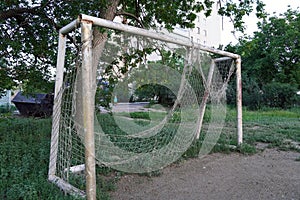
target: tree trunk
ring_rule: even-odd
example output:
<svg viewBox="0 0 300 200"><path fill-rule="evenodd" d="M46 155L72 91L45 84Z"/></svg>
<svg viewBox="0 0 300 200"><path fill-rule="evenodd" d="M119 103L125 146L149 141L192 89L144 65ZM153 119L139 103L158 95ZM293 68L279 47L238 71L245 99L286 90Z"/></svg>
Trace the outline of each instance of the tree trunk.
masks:
<svg viewBox="0 0 300 200"><path fill-rule="evenodd" d="M99 29L94 29L93 38L93 68L94 80L94 84L93 89L94 87L94 91L96 91L96 87L97 85L96 81L97 75L97 69L99 61L105 45L105 43L107 40L107 32L100 32ZM116 15L117 8L120 2L120 0L108 0L106 6L106 8L100 8L100 18L102 18L108 20L113 21Z"/></svg>

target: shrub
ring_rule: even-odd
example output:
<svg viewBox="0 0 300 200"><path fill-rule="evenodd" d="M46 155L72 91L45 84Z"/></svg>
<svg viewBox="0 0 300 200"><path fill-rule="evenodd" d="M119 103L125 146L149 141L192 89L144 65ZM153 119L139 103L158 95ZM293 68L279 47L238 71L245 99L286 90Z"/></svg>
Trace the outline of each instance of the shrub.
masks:
<svg viewBox="0 0 300 200"><path fill-rule="evenodd" d="M297 89L295 86L289 84L283 83L273 82L267 84L263 86L263 102L265 106L273 107L277 107L284 108L284 109L292 107L293 105L297 103L297 98L299 98L296 93Z"/></svg>
<svg viewBox="0 0 300 200"><path fill-rule="evenodd" d="M255 80L247 77L244 81L243 84L243 104L252 110L258 109L261 107L262 101L262 92L259 86Z"/></svg>
<svg viewBox="0 0 300 200"><path fill-rule="evenodd" d="M7 105L1 105L0 108L0 114L3 113L9 113L17 109L12 105L10 107L7 103Z"/></svg>
<svg viewBox="0 0 300 200"><path fill-rule="evenodd" d="M242 79L242 98L243 106L245 106L252 110L258 109L261 107L262 101L262 92L257 82L253 79L249 77L245 74ZM236 85L235 78L233 78L230 82L229 84L226 92L227 104L231 105L235 105L236 103Z"/></svg>

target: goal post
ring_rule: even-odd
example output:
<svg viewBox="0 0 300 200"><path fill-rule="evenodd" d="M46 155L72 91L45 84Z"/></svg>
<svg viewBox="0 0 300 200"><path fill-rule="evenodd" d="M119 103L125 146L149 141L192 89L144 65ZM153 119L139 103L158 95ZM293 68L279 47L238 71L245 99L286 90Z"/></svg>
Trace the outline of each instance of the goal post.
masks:
<svg viewBox="0 0 300 200"><path fill-rule="evenodd" d="M82 20L81 24L82 44L82 89L85 93L85 95L82 95L82 102L84 102L82 109L83 118L82 116L83 122L84 135L85 157L85 167L86 187L86 191L87 199L96 200L96 183L95 154L95 150L94 127L94 99L93 84L94 86L93 77L93 65L92 60L93 62L92 45L92 22L90 21Z"/></svg>
<svg viewBox="0 0 300 200"><path fill-rule="evenodd" d="M54 183L63 190L74 195L82 197L86 197L89 199L96 199L95 157L94 136L94 108L92 86L93 77L92 70L92 23L89 21L80 21L81 28L82 42L82 79L86 81L82 85L82 91L86 91L82 101L85 101L82 112L83 113L83 117L85 133L84 143L85 149L85 163L84 168L86 172L86 192L82 191L78 189L59 177L55 176L56 172L57 157L59 133L59 123L61 112L61 92L63 84L64 64L65 60L66 38L65 31L70 31L80 23L76 20L65 27L61 30L59 35L57 63L57 69L55 87L53 121L52 125L51 146L50 159L48 177L49 181Z"/></svg>
<svg viewBox="0 0 300 200"><path fill-rule="evenodd" d="M241 58L239 55L237 59L236 57L236 86L237 84L236 89L237 87L236 91L237 95L236 99L237 109L237 130L238 142L237 140L238 145L241 145L243 141L243 134L242 117L242 84L241 67Z"/></svg>
<svg viewBox="0 0 300 200"><path fill-rule="evenodd" d="M233 60L236 79L236 110L237 144L241 145L243 141L242 118L242 93L241 70L241 58L239 55L205 46L200 44L194 44L193 42L179 39L155 32L102 19L82 14L78 18L61 29L59 33L58 49L56 73L54 105L52 123L51 144L49 164L48 179L64 191L73 195L83 197L90 199L96 199L96 155L95 151L103 147L95 147L95 142L109 144L110 141L101 141L102 137L99 136L95 137L95 132L101 132L101 127L95 126L95 97L94 84L93 56L93 26L116 30L181 46L191 49L196 49L201 51L218 55L223 57L214 59L213 58L208 71L207 78L202 77L206 85L204 95L200 101L200 106L197 121L200 125L197 128L194 138L198 139L201 129L203 118L211 87L213 76L217 63L225 61L229 59ZM80 66L75 67L75 72L68 72L65 65L66 61L67 35L75 31L77 27L81 27L81 51ZM136 161L136 157L125 154L131 158L126 157L125 161L119 159L117 153L125 151L117 149L109 161L102 163L108 167L110 162L128 167L127 162L136 162L135 165L138 165L149 157ZM84 170L85 187L84 189L73 186L69 181L72 177L71 173L80 173ZM69 73L73 73L73 77L82 79L82 84L77 84L74 88L70 86L72 83L64 78ZM76 103L64 105L64 97L72 101L75 95L83 103L78 109ZM76 122L74 115L80 115L82 124ZM178 94L182 99L185 94L180 94L182 84L181 82ZM145 135L141 136L132 135L133 141L137 137L145 138ZM185 107L175 100L175 105ZM77 95L76 93L84 91L84 94ZM161 129L161 125L157 125L157 129ZM144 131L143 134L148 134L150 133ZM76 114L72 112L76 109ZM64 120L68 122L60 122ZM185 126L179 127L179 129ZM185 85L187 87L193 88ZM75 161L70 160L75 159Z"/></svg>

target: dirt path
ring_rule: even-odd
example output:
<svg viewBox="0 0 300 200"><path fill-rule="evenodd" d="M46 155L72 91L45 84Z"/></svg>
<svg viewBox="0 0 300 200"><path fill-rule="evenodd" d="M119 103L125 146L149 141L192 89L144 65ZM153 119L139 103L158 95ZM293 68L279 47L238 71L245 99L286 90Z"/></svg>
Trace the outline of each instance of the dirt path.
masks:
<svg viewBox="0 0 300 200"><path fill-rule="evenodd" d="M201 159L191 159L171 166L163 170L162 174L156 177L148 177L136 175L126 175L118 182L116 191L112 193L112 199L121 200L201 200L199 199L208 200L214 199L219 200L224 199L232 200L236 199L251 200L263 199L264 200L279 199L300 200L300 162L295 160L300 157L300 153L292 152L279 151L275 149L265 149L264 151L251 156L247 156L235 153L227 154L216 153Z"/></svg>

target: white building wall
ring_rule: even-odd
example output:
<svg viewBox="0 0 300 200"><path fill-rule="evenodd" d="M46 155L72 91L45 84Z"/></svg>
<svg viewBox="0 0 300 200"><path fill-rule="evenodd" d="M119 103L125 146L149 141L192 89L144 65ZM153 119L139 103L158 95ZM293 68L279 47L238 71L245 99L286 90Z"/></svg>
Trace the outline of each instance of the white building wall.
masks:
<svg viewBox="0 0 300 200"><path fill-rule="evenodd" d="M10 106L11 104L11 90L7 90L4 95L0 97L0 106Z"/></svg>
<svg viewBox="0 0 300 200"><path fill-rule="evenodd" d="M211 16L207 17L202 13L198 13L195 22L195 28L189 30L190 35L190 39L195 43L199 43L206 46L218 48L222 41L221 40L222 28L221 30L222 24L222 18L218 14L219 5L218 0L214 2L212 11Z"/></svg>
<svg viewBox="0 0 300 200"><path fill-rule="evenodd" d="M196 20L194 21L195 25L195 28L189 29L183 29L178 27L174 27L174 29L172 33L171 33L166 30L162 29L161 32L165 34L169 34L172 37L174 37L178 39L184 39L188 38L194 42L194 43L198 43L206 46L218 48L222 43L222 37L221 39L222 31L222 18L219 14L218 16L218 11L220 7L219 1L218 0L214 0L215 2L213 5L212 12L210 16L206 17L203 12L197 14ZM122 22L122 18L120 17L116 17L114 21L117 22L121 23Z"/></svg>

